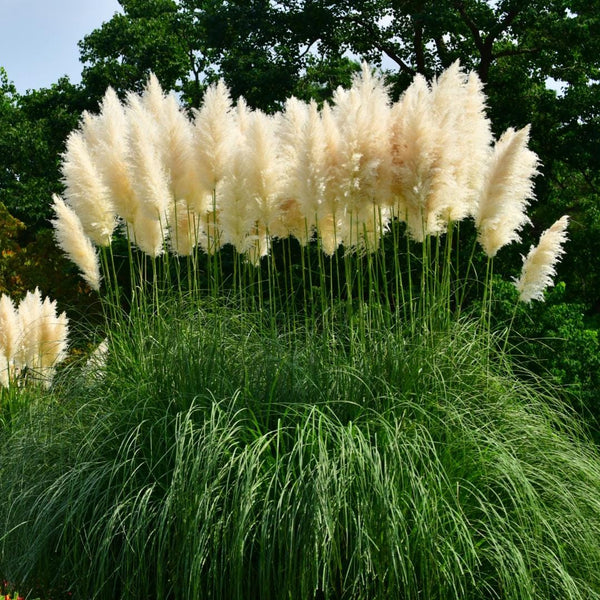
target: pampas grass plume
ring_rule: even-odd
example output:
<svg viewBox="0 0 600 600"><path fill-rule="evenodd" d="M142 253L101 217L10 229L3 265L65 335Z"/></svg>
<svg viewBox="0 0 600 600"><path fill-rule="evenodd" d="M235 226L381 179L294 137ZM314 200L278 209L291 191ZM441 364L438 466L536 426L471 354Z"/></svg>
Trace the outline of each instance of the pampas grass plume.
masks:
<svg viewBox="0 0 600 600"><path fill-rule="evenodd" d="M33 293L29 291L21 301L16 312L16 317L18 321L19 341L14 360L17 372L22 372L26 369L33 373L34 379L40 380L44 385L49 386L52 380L55 366L65 358L66 354L68 334L68 320L65 313L57 315L56 310L56 301L52 301L48 298L42 300L41 291L37 287Z"/></svg>
<svg viewBox="0 0 600 600"><path fill-rule="evenodd" d="M102 124L102 137L99 147L95 149L94 156L98 163L99 168L110 191L115 208L118 213L125 221L132 222L139 209L140 202L134 191L132 177L132 168L129 162L130 149L128 136L129 132L129 123L123 106L114 90L109 87L106 92L101 104L101 113L99 117Z"/></svg>
<svg viewBox="0 0 600 600"><path fill-rule="evenodd" d="M36 370L39 366L39 351L41 340L42 304L41 291L36 287L33 293L28 291L19 304L17 311L18 318L21 326L21 334L19 346L15 356L15 363L18 368L22 369L27 367Z"/></svg>
<svg viewBox="0 0 600 600"><path fill-rule="evenodd" d="M197 199L195 210L199 215L212 210L213 195L224 176L233 151L233 144L236 133L231 100L228 89L221 79L217 84L210 85L204 95L202 106L194 112L194 121L193 136L197 174L201 188L204 190L204 195Z"/></svg>
<svg viewBox="0 0 600 600"><path fill-rule="evenodd" d="M500 248L514 241L520 241L519 231L530 220L525 212L533 196L533 178L538 172L538 156L527 148L530 127L526 127L518 131L509 128L496 143L491 158L475 220L480 243L488 257L493 257Z"/></svg>
<svg viewBox="0 0 600 600"><path fill-rule="evenodd" d="M45 298L41 306L40 337L39 352L39 368L44 381L48 386L51 382L55 365L63 361L66 356L66 352L68 343L68 319L65 312L57 316L56 305L56 300L52 301L48 298Z"/></svg>
<svg viewBox="0 0 600 600"><path fill-rule="evenodd" d="M531 248L528 254L524 259L521 275L515 282L519 295L520 300L528 303L532 300L544 300L544 290L553 285L553 278L556 273L555 265L564 253L563 245L567 239L568 216L564 215L548 229L542 233L538 245Z"/></svg>
<svg viewBox="0 0 600 600"><path fill-rule="evenodd" d="M17 350L20 337L21 336L19 319L13 301L8 295L3 294L0 298L0 386L8 387L11 377L12 364Z"/></svg>
<svg viewBox="0 0 600 600"><path fill-rule="evenodd" d="M53 206L56 217L52 222L54 229L54 235L58 245L77 266L80 270L84 279L92 289L99 291L101 278L97 253L85 232L76 212L70 207L58 196L53 195Z"/></svg>
<svg viewBox="0 0 600 600"><path fill-rule="evenodd" d="M110 245L116 222L116 212L111 197L110 191L105 184L93 156L91 145L87 143L84 134L80 131L75 131L68 137L66 151L63 157L62 173L65 185L65 197L68 203L78 215L86 235L91 238L96 245L103 246ZM94 140L96 140L96 127L87 129L94 130Z"/></svg>
<svg viewBox="0 0 600 600"><path fill-rule="evenodd" d="M147 109L145 99L152 107L157 101L155 87L151 84L148 95L143 100L131 92L128 96L127 115L129 124L132 173L134 173L133 186L136 196L140 199L139 212L144 214L147 219L153 219L160 222L165 236L168 220L168 214L171 203L171 196L169 183L165 166L162 159L160 135L156 119L153 113ZM137 213L132 220L138 219Z"/></svg>

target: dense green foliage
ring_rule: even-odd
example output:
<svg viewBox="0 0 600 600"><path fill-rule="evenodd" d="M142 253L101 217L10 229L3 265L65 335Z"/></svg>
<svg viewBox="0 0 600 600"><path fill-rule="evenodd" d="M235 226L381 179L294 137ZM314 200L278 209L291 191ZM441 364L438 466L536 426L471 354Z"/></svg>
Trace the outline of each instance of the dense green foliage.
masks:
<svg viewBox="0 0 600 600"><path fill-rule="evenodd" d="M357 345L355 328L339 323L334 332L298 329L282 336L248 311L171 303L154 316L142 312L110 330L106 360L64 374L51 397L39 397L4 432L0 479L0 518L5 532L2 558L3 574L16 582L38 581L45 588L67 586L76 598L336 598L599 598L600 470L597 454L582 439L575 423L539 382L526 384L513 376L502 354L490 351L491 340L471 323L459 322L445 333L405 336L401 327L375 328Z"/></svg>

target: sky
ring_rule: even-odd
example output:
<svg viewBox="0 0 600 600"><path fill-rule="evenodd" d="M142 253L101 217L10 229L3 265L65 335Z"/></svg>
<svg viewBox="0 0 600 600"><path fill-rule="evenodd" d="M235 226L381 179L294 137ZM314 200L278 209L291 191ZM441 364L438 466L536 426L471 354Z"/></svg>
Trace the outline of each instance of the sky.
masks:
<svg viewBox="0 0 600 600"><path fill-rule="evenodd" d="M48 87L62 76L67 74L73 83L79 83L82 66L79 60L79 50L77 44L83 37L112 17L120 8L117 0L0 0L0 66L5 68L9 80L14 83L19 93L23 93L28 89Z"/></svg>

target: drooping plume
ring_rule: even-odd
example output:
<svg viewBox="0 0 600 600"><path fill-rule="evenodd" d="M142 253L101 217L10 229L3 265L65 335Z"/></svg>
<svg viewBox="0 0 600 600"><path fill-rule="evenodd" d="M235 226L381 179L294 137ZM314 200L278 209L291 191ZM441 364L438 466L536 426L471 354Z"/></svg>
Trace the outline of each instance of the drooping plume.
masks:
<svg viewBox="0 0 600 600"><path fill-rule="evenodd" d="M544 300L544 290L553 285L553 278L556 273L555 266L564 253L563 245L567 239L568 216L565 215L542 233L538 245L530 249L528 255L524 257L522 271L519 279L514 282L519 294L519 299L524 302L531 302L531 300Z"/></svg>
<svg viewBox="0 0 600 600"><path fill-rule="evenodd" d="M84 279L92 289L99 291L101 278L97 253L85 232L76 212L65 203L59 196L55 195L53 199L53 207L56 217L52 222L54 229L54 235L58 245L77 266L80 270Z"/></svg>

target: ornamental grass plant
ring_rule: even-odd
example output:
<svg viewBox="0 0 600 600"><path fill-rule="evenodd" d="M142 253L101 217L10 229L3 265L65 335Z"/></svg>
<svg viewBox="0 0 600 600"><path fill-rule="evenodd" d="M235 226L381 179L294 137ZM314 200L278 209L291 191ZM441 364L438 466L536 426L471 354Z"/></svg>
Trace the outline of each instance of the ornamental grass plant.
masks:
<svg viewBox="0 0 600 600"><path fill-rule="evenodd" d="M528 129L509 130L493 141L480 79L454 65L432 83L418 76L399 101L391 104L385 86L366 66L349 90L341 89L322 107L292 99L274 116L250 110L242 99L234 106L223 83L208 88L203 104L190 120L152 77L143 95L130 94L123 103L109 89L98 115L87 114L68 140L63 166L65 194L54 199L56 240L103 298L107 322L87 363L72 362L46 391L22 407L0 453L0 575L19 585L71 591L74 598L262 599L499 598L600 598L600 463L598 454L553 388L531 374L515 373L506 331L492 330L494 258L526 226L538 159L527 147ZM565 216L530 250L514 289L514 302L543 299L566 240ZM474 231L472 247L460 241L461 230Z"/></svg>

